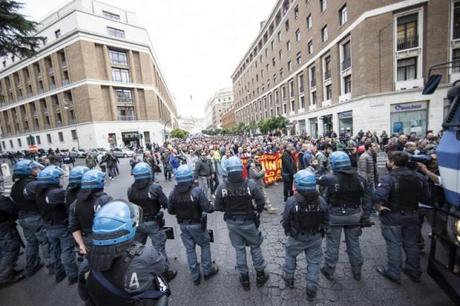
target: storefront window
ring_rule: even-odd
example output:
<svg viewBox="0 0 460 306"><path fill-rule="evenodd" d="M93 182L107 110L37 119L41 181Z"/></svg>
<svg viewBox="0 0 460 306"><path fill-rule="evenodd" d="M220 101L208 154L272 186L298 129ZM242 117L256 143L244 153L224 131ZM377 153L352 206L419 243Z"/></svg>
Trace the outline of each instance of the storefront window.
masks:
<svg viewBox="0 0 460 306"><path fill-rule="evenodd" d="M328 135L333 131L332 116L333 115L325 115L327 116L323 116L323 133L324 135Z"/></svg>
<svg viewBox="0 0 460 306"><path fill-rule="evenodd" d="M423 101L424 102L419 102L396 104L391 105L391 125L392 133L397 134L403 133L408 134L414 131L419 137L425 135L427 128L427 102Z"/></svg>
<svg viewBox="0 0 460 306"><path fill-rule="evenodd" d="M339 123L339 133L342 134L348 133L351 134L347 136L351 136L353 132L353 124L352 111L348 111L346 112L338 113Z"/></svg>

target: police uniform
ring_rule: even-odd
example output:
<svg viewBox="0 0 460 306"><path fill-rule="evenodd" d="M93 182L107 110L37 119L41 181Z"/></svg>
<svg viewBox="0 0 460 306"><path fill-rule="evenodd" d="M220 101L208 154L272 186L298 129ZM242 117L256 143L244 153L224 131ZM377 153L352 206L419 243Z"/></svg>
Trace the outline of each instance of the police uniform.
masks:
<svg viewBox="0 0 460 306"><path fill-rule="evenodd" d="M137 181L128 189L127 194L129 201L143 208L143 219L137 229L136 239L144 243L145 244L147 236L149 236L152 242L152 244L164 257L167 261L166 249L165 251L166 236L163 230L161 229L163 220L163 213L160 208L167 209L168 201L166 196L163 192L161 186L149 180L143 180L141 181Z"/></svg>
<svg viewBox="0 0 460 306"><path fill-rule="evenodd" d="M46 266L51 273L54 273L54 269L51 265L50 256L50 247L43 224L43 221L38 209L35 198L35 192L38 182L32 177L25 177L27 178L22 178L15 182L11 190L11 198L13 199L16 209L18 212L18 224L22 227L26 243L25 254L26 258L25 273L29 276L35 273L42 265L39 250Z"/></svg>
<svg viewBox="0 0 460 306"><path fill-rule="evenodd" d="M69 231L72 233L79 230L81 231L86 247L90 248L92 241L92 228L94 216L97 211L105 204L113 198L101 190L95 190L89 193L85 192L87 190L80 190L80 191L77 197L77 201L74 201L71 205L69 213Z"/></svg>
<svg viewBox="0 0 460 306"><path fill-rule="evenodd" d="M89 260L90 272L86 281L86 287L89 299L85 302L90 305L111 305L115 306L134 305L154 305L158 304L167 305L167 297L169 293L168 285L159 275L167 271L168 266L163 256L154 247L146 247L142 244L133 240L136 233L135 227L141 217L140 209L135 205L122 201L111 201L99 210L95 217L93 229L93 246L89 253Z"/></svg>
<svg viewBox="0 0 460 306"><path fill-rule="evenodd" d="M240 280L245 290L249 290L249 280L246 253L246 246L250 247L254 267L257 273L257 283L258 287L263 285L268 279L268 275L265 274L264 270L266 266L262 253L261 246L263 239L261 233L256 225L258 222L258 214L262 213L265 205L265 198L263 193L254 181L242 178L242 165L240 160L236 157L231 157L227 162L227 166L228 178L219 185L215 194L215 209L224 212L224 219L227 224L230 240L236 252L236 268L240 275ZM256 207L252 204L254 199Z"/></svg>
<svg viewBox="0 0 460 306"><path fill-rule="evenodd" d="M371 194L366 180L357 173L355 169L351 168L350 159L346 153L337 151L331 154L331 167L335 173L322 176L318 179L318 185L324 188L324 194L328 204L329 220L329 224L326 236L326 245L325 262L321 272L330 280L332 280L339 254L339 250L342 230L344 231L348 255L351 266L353 277L357 280L361 280L361 268L363 264L363 259L360 247L359 238L362 233L361 223L368 222L372 209ZM337 224L351 224L347 226L334 226ZM339 159L338 163L344 163L337 166L336 159Z"/></svg>
<svg viewBox="0 0 460 306"><path fill-rule="evenodd" d="M316 189L316 175L308 170L301 170L294 176L294 182L296 189L294 196L288 198L283 214L283 217L281 222L288 239L285 246L286 252L285 263L283 267L284 273L283 278L288 288L294 288L294 275L296 268L296 257L304 251L307 264L307 269L305 274L307 299L311 300L315 297L319 284L319 278L320 264L322 256L322 248L321 248L323 233L328 218L327 211L327 205L324 199L320 197Z"/></svg>
<svg viewBox="0 0 460 306"><path fill-rule="evenodd" d="M20 237L16 228L17 211L15 210L14 205L11 199L0 194L0 269L0 288L11 283L23 278L23 276L15 271L14 268L18 259L21 245Z"/></svg>
<svg viewBox="0 0 460 306"><path fill-rule="evenodd" d="M322 241L323 231L327 222L327 205L324 199L318 196L312 198L308 198L298 193L288 199L283 214L282 225L288 238L286 245L286 255L284 267L285 277L288 283L292 280L293 283L296 266L296 257L304 251L308 267L305 275L307 286L310 290L316 291L319 286L319 278L320 264L322 257L322 251L321 247Z"/></svg>
<svg viewBox="0 0 460 306"><path fill-rule="evenodd" d="M168 213L176 216L181 229L181 238L186 249L188 265L194 282L197 286L200 283L201 275L196 253L195 245L201 246L201 263L203 267L204 278L207 279L217 272L215 267L212 262L211 255L210 237L204 223L202 225L202 212L211 213L214 211L213 205L209 202L203 189L199 187L193 187L192 182L192 173L190 169L190 182L176 185L169 197ZM189 166L182 165L176 172L176 179L179 179L182 169Z"/></svg>
<svg viewBox="0 0 460 306"><path fill-rule="evenodd" d="M405 253L406 257L405 266L403 270L411 279L417 282L420 281L421 271L419 250L417 246L418 222L418 218L417 211L419 202L426 202L429 197L428 188L425 181L421 180L414 172L406 167L400 167L392 170L389 174L382 177L376 189L375 196L375 202L381 203L392 211L385 210L381 210L380 217L382 234L386 242L387 246L388 264L387 268L377 267L377 271L396 283L400 283L401 263L402 256L401 251L401 246Z"/></svg>
<svg viewBox="0 0 460 306"><path fill-rule="evenodd" d="M36 196L37 204L42 216L46 232L51 249L51 260L56 276L56 282L62 281L67 274L69 284L76 284L78 272L74 250L75 243L68 229L68 218L67 209L65 203L65 190L59 187L59 178L64 174L63 170L54 166L49 166L39 173L38 179L39 185Z"/></svg>

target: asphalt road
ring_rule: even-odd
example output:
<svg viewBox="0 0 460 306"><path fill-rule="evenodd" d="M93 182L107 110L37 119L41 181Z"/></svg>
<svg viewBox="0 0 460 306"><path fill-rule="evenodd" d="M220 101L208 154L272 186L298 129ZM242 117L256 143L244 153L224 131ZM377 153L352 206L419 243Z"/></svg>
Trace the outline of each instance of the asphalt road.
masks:
<svg viewBox="0 0 460 306"><path fill-rule="evenodd" d="M222 217L222 213L218 212L208 216L208 226L215 232L215 241L212 245L212 256L220 268L218 275L196 287L192 283L186 262L186 254L179 237L180 232L175 219L168 215L166 219L167 226L174 226L176 240L168 241L167 250L171 263L179 273L171 284L172 294L169 305L323 305L389 305L393 306L426 305L454 305L425 272L421 284L415 284L403 275L401 286L391 283L375 272L375 266L386 263L386 248L378 226L364 229L361 244L365 262L363 268L363 279L359 282L353 280L344 242L342 242L339 261L336 272L336 280L333 284L321 276L317 301L309 304L305 298L305 286L304 273L306 266L303 254L299 256L295 281L296 289L287 289L281 278L284 259L284 245L286 240L280 222L280 214L263 214L261 228L265 240L262 246L270 279L264 288L257 289L255 285L255 272L251 272L251 292L246 292L241 289L235 269L235 253L229 241L227 229ZM47 275L46 270L44 268L32 277L0 291L0 306L39 306L82 305L75 286L70 287L64 282L55 285L54 278ZM120 166L122 176L108 182L106 191L115 198L126 199L126 190L133 180L128 174L128 159L123 159ZM274 206L283 209L281 185L268 187L268 194ZM161 176L159 180L167 195L171 190L174 182L165 182ZM427 255L422 255L422 264L425 268ZM24 257L20 256L19 266L24 266ZM426 225L425 232L430 229Z"/></svg>

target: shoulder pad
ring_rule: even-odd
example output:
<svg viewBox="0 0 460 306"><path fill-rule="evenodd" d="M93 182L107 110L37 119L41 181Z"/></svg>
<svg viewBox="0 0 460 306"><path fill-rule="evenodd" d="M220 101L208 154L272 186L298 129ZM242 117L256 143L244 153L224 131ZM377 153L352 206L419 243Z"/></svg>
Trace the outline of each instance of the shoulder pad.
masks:
<svg viewBox="0 0 460 306"><path fill-rule="evenodd" d="M48 192L46 196L46 202L49 204L58 204L65 203L65 190L63 189L53 189Z"/></svg>

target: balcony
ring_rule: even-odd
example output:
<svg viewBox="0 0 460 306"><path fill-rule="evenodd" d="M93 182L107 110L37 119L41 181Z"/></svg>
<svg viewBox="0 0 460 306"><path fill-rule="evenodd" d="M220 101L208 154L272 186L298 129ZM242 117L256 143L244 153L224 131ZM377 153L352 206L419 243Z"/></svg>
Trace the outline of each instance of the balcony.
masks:
<svg viewBox="0 0 460 306"><path fill-rule="evenodd" d="M326 71L324 75L324 79L327 80L331 78L331 71Z"/></svg>
<svg viewBox="0 0 460 306"><path fill-rule="evenodd" d="M351 67L351 58L347 58L343 60L341 64L342 70L343 71Z"/></svg>
<svg viewBox="0 0 460 306"><path fill-rule="evenodd" d="M316 79L312 79L310 82L310 87L315 87L316 85Z"/></svg>
<svg viewBox="0 0 460 306"><path fill-rule="evenodd" d="M136 116L134 115L118 115L118 120L123 121L131 121L136 120Z"/></svg>
<svg viewBox="0 0 460 306"><path fill-rule="evenodd" d="M418 47L418 35L414 35L410 36L403 38L397 40L397 49L398 51L408 49L414 48Z"/></svg>

